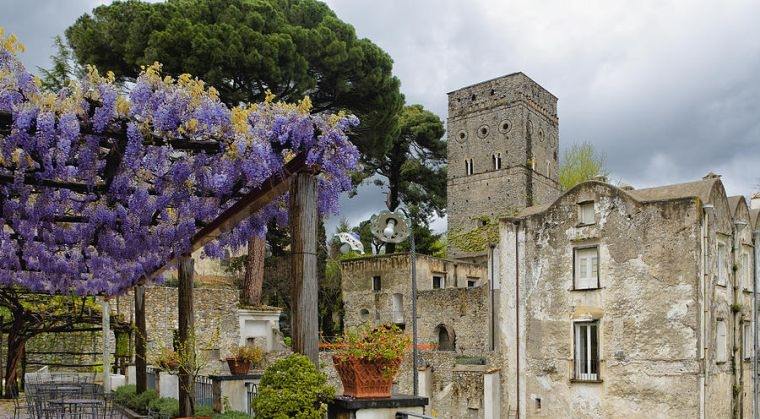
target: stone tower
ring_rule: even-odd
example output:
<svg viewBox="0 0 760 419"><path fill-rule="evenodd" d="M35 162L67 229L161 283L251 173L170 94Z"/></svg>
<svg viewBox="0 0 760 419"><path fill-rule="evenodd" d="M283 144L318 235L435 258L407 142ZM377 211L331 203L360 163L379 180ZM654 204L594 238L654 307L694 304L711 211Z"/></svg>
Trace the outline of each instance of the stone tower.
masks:
<svg viewBox="0 0 760 419"><path fill-rule="evenodd" d="M526 207L551 201L559 195L558 178L558 131L557 98L523 73L518 72L476 84L448 93L448 173L447 186L448 204L449 256L455 258L481 258L487 251L486 238L496 227L497 218Z"/></svg>

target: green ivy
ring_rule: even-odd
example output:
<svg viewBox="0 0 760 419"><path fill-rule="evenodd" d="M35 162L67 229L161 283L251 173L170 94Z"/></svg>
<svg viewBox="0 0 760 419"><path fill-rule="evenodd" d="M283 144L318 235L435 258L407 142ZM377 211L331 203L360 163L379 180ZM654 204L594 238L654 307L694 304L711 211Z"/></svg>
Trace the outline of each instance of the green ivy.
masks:
<svg viewBox="0 0 760 419"><path fill-rule="evenodd" d="M463 252L472 253L482 252L488 249L489 245L498 243L498 220L485 216L476 218L478 222L478 227L468 231L464 231L459 229L449 231L448 239L451 246Z"/></svg>

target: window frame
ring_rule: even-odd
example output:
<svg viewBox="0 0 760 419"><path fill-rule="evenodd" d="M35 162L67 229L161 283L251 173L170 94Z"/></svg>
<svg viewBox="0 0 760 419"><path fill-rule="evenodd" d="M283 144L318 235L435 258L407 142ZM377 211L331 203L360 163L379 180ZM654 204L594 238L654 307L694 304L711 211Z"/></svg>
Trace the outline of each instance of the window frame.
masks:
<svg viewBox="0 0 760 419"><path fill-rule="evenodd" d="M728 259L728 255L727 251L728 247L726 243L718 239L716 247L716 285L726 287L728 283L726 264Z"/></svg>
<svg viewBox="0 0 760 419"><path fill-rule="evenodd" d="M432 279L431 283L432 289L444 289L445 287L445 277L441 275L432 275ZM439 285L437 288L436 285L436 279L439 279Z"/></svg>
<svg viewBox="0 0 760 419"><path fill-rule="evenodd" d="M578 224L583 226L588 225L592 225L596 224L596 220L595 201L592 200L577 202L578 208ZM584 216L584 209L587 209L590 205L590 214L591 218L589 222Z"/></svg>
<svg viewBox="0 0 760 419"><path fill-rule="evenodd" d="M587 321L572 321L573 347L572 345L573 373L572 381L579 382L589 382L594 383L602 382L601 371L601 344L600 321L598 319ZM581 335L581 328L585 328L585 357L580 357L579 338ZM592 342L591 326L595 327L593 336L596 342L595 353L591 353L594 349ZM585 366L588 373L581 373L582 362ZM590 372L595 368L595 372Z"/></svg>
<svg viewBox="0 0 760 419"><path fill-rule="evenodd" d="M715 360L716 364L722 364L728 362L728 332L726 322L724 318L717 318L716 321L715 344ZM721 343L721 331L719 326L722 326L723 331L722 338L722 346Z"/></svg>
<svg viewBox="0 0 760 419"><path fill-rule="evenodd" d="M372 290L375 292L380 292L382 289L382 283L381 276L379 275L374 275L376 276L372 276Z"/></svg>
<svg viewBox="0 0 760 419"><path fill-rule="evenodd" d="M740 260L741 267L740 271L742 284L741 289L744 291L750 292L754 291L752 276L752 272L751 268L752 266L750 254L748 250L743 248L741 251Z"/></svg>
<svg viewBox="0 0 760 419"><path fill-rule="evenodd" d="M742 337L743 341L742 344L743 352L742 356L745 361L752 360L753 344L753 330L751 321L746 321L742 323Z"/></svg>
<svg viewBox="0 0 760 419"><path fill-rule="evenodd" d="M600 279L600 262L599 247L598 243L593 245L579 246L573 247L572 268L573 274L573 290L578 291L596 290L601 288ZM578 259L578 252L595 248L596 252L597 269L596 276L596 287L588 287L580 288L578 285L578 265L577 267Z"/></svg>

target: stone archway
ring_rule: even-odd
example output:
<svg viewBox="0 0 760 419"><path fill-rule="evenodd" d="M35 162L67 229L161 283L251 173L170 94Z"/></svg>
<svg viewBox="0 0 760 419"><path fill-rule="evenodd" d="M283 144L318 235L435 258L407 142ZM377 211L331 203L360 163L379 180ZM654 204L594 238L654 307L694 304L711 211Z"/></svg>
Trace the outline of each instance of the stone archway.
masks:
<svg viewBox="0 0 760 419"><path fill-rule="evenodd" d="M456 350L456 336L454 330L450 327L444 324L439 324L434 331L437 338L439 351L452 351Z"/></svg>

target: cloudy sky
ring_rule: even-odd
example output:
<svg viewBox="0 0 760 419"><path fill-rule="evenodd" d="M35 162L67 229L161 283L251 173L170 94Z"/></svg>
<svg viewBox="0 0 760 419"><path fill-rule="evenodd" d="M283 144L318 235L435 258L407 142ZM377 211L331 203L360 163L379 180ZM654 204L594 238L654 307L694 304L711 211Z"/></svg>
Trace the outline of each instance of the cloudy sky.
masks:
<svg viewBox="0 0 760 419"><path fill-rule="evenodd" d="M722 175L729 194L752 194L760 181L760 24L760 2L756 0L737 1L667 0L610 1L402 0L327 0L339 17L355 26L359 36L373 40L394 58L394 68L409 103L420 103L446 119L446 92L469 84L521 70L559 97L560 141L562 148L579 141L589 141L605 154L613 179L642 187L699 179L710 170ZM0 25L17 34L29 48L22 60L30 67L47 65L52 37L61 32L80 15L101 2L92 0L1 0L0 5ZM344 215L357 222L383 207L384 195L373 186L366 186L357 198L344 202ZM438 230L445 228L444 220L434 223Z"/></svg>

